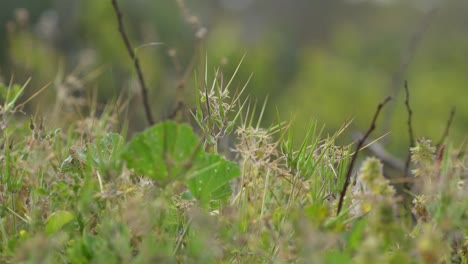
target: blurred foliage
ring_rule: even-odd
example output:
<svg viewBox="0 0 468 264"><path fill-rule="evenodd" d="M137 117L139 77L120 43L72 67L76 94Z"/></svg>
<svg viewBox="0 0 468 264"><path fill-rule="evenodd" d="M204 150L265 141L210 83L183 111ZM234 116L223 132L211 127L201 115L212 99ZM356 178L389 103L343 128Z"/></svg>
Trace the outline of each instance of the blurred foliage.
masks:
<svg viewBox="0 0 468 264"><path fill-rule="evenodd" d="M247 55L239 74L239 80L245 80L253 73L247 94L262 102L266 96L270 98L264 122L269 123L276 120L276 107L283 118L294 116L294 125L299 134L303 134L312 118L325 123L328 131L335 131L345 120L354 119L353 128L364 131L378 102L387 95L395 95L392 110L384 117L391 126L386 142L391 150L404 153L408 146L403 84L392 88L391 81L399 70L413 35L417 34L426 11L432 7L421 1L390 1L386 4L377 4L372 1L335 1L319 2L298 0L285 3L281 1L190 1L181 6L182 1L125 1L121 2L126 27L140 60L149 87L153 110L161 120L172 111L175 103L177 86L182 80L185 86L184 95L189 107L193 108L193 74L203 72L205 54L211 69L220 64L226 74L234 71L240 58ZM80 95L97 94L100 102L105 103L121 95L133 106L129 114L132 130L141 130L145 127L134 70L116 26L116 18L109 1L38 1L25 1L0 3L0 44L0 73L5 83L12 77L20 84L32 75L32 87L36 88L53 81L52 86L35 99L30 111L40 110L42 114L62 108L66 103L48 107L65 90L70 90L72 80L80 80ZM441 138L451 107L456 105L457 110L450 134L455 142L461 142L468 128L468 108L465 103L468 95L465 87L468 82L466 58L468 53L466 19L467 4L462 1L439 2L438 12L430 18L427 31L422 32L421 40L410 55L413 59L400 77L409 81L416 135ZM206 37L197 35L201 33L197 25L208 30ZM25 95L32 95L35 89L30 89ZM182 79L181 72L189 72Z"/></svg>

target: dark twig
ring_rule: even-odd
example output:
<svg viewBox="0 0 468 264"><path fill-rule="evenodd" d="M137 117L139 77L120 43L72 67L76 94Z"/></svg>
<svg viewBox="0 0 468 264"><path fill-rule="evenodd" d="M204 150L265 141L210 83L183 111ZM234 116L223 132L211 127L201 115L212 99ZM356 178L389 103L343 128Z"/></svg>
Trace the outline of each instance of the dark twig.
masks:
<svg viewBox="0 0 468 264"><path fill-rule="evenodd" d="M382 162L386 168L387 167L403 172L405 168L405 165L403 160L401 160L387 151L381 143L372 139L367 139L364 143L364 145L368 146L367 149L370 152L377 158L382 161ZM359 132L353 132L352 135L353 140L358 140L362 138L364 134Z"/></svg>
<svg viewBox="0 0 468 264"><path fill-rule="evenodd" d="M388 92L391 96L396 97L400 91L399 87L401 87L400 85L403 81L405 74L423 40L424 36L428 31L430 25L434 18L437 14L439 7L435 6L424 14L411 35L404 50L402 52L400 58L400 63L398 67L393 74L390 82L388 88ZM390 118L394 109L394 106L389 106L384 113L384 117L382 125L382 129L385 131L388 131L390 126Z"/></svg>
<svg viewBox="0 0 468 264"><path fill-rule="evenodd" d="M441 146L447 137L448 137L450 128L453 121L454 116L456 111L456 108L454 107L452 107L452 109L450 113L449 119L448 119L446 127L444 133L438 143L437 146Z"/></svg>
<svg viewBox="0 0 468 264"><path fill-rule="evenodd" d="M123 15L116 0L111 0L117 18L119 31L129 54L134 63L134 67L136 71L140 85L141 89L142 100L147 120L150 125L152 125L155 123L152 114L148 99L148 93L144 79L140 64L138 59L131 44L127 34L124 27L123 20Z"/></svg>
<svg viewBox="0 0 468 264"><path fill-rule="evenodd" d="M167 117L167 119L174 120L176 119L178 113L183 110L184 106L184 102L181 100L177 100L176 103L176 105L172 111Z"/></svg>
<svg viewBox="0 0 468 264"><path fill-rule="evenodd" d="M369 136L376 126L376 121L382 108L391 100L391 97L386 97L385 100L380 103L379 104L373 118L370 126L368 130L364 136L360 139L357 145L356 150L353 155L350 163L348 167L345 180L342 191L341 190L340 197L337 211L337 215L339 215L343 205L344 198L346 194L347 189L350 183L351 176L353 168L360 150L363 146Z"/></svg>
<svg viewBox="0 0 468 264"><path fill-rule="evenodd" d="M408 115L408 119L407 123L408 127L409 143L409 149L411 149L415 144L415 140L413 131L412 120L412 115L413 113L409 103L410 97L410 95L408 87L408 83L409 82L405 81L404 86L406 94L405 104L407 109ZM406 161L405 162L404 173L405 177L407 176L409 168L411 156L411 154L410 150L409 150Z"/></svg>
<svg viewBox="0 0 468 264"><path fill-rule="evenodd" d="M414 146L415 142L414 134L412 124L412 114L413 114L412 110L410 106L409 99L410 101L410 95L408 87L408 83L409 82L405 81L404 86L406 94L405 104L408 112L408 119L407 123L408 125L408 129L410 144L411 147Z"/></svg>

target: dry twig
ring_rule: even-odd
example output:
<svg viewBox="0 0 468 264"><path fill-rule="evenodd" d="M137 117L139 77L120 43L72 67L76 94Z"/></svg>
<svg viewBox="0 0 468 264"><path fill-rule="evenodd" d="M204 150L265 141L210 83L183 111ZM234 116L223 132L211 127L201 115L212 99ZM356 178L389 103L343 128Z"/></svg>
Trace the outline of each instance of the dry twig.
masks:
<svg viewBox="0 0 468 264"><path fill-rule="evenodd" d="M450 113L449 119L448 119L446 127L444 132L442 136L437 145L438 147L442 145L445 140L448 136L451 125L453 121L454 116L456 111L456 108L454 107L452 107L452 109Z"/></svg>
<svg viewBox="0 0 468 264"><path fill-rule="evenodd" d="M127 49L128 53L130 56L134 63L134 67L136 71L141 88L141 92L142 100L147 120L150 125L152 125L155 123L152 114L148 99L148 91L145 83L144 78L139 61L130 42L129 38L125 30L123 22L123 15L119 7L117 0L111 0L117 18L119 31Z"/></svg>
<svg viewBox="0 0 468 264"><path fill-rule="evenodd" d="M376 121L381 110L385 105L387 103L391 100L391 97L387 97L385 100L380 103L379 104L373 118L370 126L368 130L364 136L360 139L357 145L356 150L353 155L350 163L348 167L345 180L342 191L341 190L339 202L338 205L337 214L338 216L342 208L345 195L349 185L353 168L360 150L373 130L376 128Z"/></svg>
<svg viewBox="0 0 468 264"><path fill-rule="evenodd" d="M426 12L421 19L417 25L415 29L411 35L404 50L402 51L400 59L400 63L398 67L391 78L388 88L388 92L391 96L396 97L400 90L399 88L404 79L405 74L423 40L424 36L428 31L431 23L434 19L438 13L439 7L435 6ZM384 131L388 131L390 126L390 118L394 109L391 105L390 107L385 110L384 117L382 127Z"/></svg>
<svg viewBox="0 0 468 264"><path fill-rule="evenodd" d="M413 113L409 103L410 95L408 87L408 83L409 82L405 81L404 86L406 94L405 104L407 109L408 115L408 122L407 120L408 127L409 143L409 150L406 161L405 162L404 173L405 177L407 176L409 168L410 163L411 155L410 149L415 146L415 140L413 131L412 120L412 113Z"/></svg>

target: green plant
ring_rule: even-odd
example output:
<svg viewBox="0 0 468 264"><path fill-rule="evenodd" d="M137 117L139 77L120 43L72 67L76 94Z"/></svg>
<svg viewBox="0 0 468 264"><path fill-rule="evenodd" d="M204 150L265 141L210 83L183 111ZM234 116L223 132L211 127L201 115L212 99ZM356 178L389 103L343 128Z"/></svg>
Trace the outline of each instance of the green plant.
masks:
<svg viewBox="0 0 468 264"><path fill-rule="evenodd" d="M237 64L227 83L220 67L211 75L208 70L208 61L205 56L202 81L195 80L195 102L192 110L193 122L199 129L172 121L161 121L126 139L128 118L120 116L128 105L117 100L103 106L91 101L87 113L75 120L50 124L43 118L35 116L25 119L18 115L27 101L19 103L27 85L0 85L1 108L0 189L0 262L5 263L349 263L468 263L468 201L466 180L468 156L464 146L458 147L447 138L447 128L440 146L433 146L429 139L411 140L411 167L410 188L406 189L412 202L411 209L396 187L397 181L387 178L383 163L375 157L368 157L360 161L357 157L367 145L366 139L375 127L377 116L385 101L379 106L367 134L358 142L355 153L342 136L351 123L347 121L339 130L329 134L315 122L310 125L303 139L298 139L291 128L293 123L283 122L277 111L278 123L265 127L261 125L267 110L265 101L260 110L247 99L242 99L248 82L236 92L232 93L243 59ZM407 109L411 112L407 93ZM136 56L129 53L136 64ZM353 171L354 164L360 168Z"/></svg>
<svg viewBox="0 0 468 264"><path fill-rule="evenodd" d="M201 142L188 125L182 125L167 121L156 125L135 136L129 143L123 154L123 159L126 161L129 168L134 169L137 174L145 176L155 180L155 183L163 188L174 181L179 181L187 185L190 192L186 194L194 197L204 204L216 199L226 199L231 193L229 181L240 174L238 167L235 163L228 161L219 155L215 154L205 153L201 146Z"/></svg>

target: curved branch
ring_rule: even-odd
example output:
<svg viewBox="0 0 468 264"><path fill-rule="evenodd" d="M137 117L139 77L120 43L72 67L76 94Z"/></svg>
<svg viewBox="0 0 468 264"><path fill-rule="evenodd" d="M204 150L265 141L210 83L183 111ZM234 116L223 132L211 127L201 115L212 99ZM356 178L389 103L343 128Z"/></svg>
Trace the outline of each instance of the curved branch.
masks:
<svg viewBox="0 0 468 264"><path fill-rule="evenodd" d="M144 78L139 61L130 42L123 23L123 15L119 7L117 0L111 0L117 18L118 24L118 28L122 38L125 44L127 51L134 63L134 67L136 71L141 89L142 101L148 123L151 125L155 124L152 114L148 99L148 94Z"/></svg>
<svg viewBox="0 0 468 264"><path fill-rule="evenodd" d="M345 195L347 190L350 183L351 174L355 163L360 150L363 147L364 143L367 139L376 126L376 121L382 108L391 100L390 96L380 103L379 104L373 118L370 126L368 130L364 136L360 139L357 146L347 170L346 176L342 191L341 190L340 197L337 212L338 216L342 208Z"/></svg>

